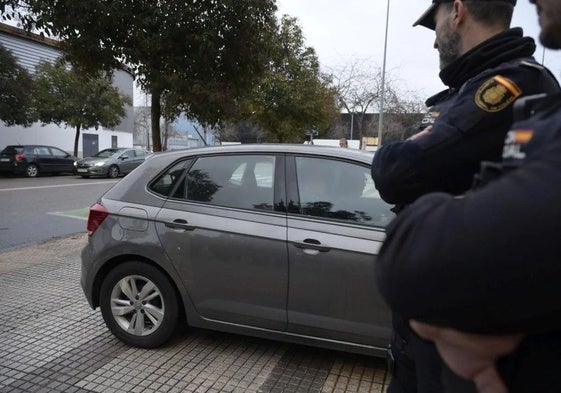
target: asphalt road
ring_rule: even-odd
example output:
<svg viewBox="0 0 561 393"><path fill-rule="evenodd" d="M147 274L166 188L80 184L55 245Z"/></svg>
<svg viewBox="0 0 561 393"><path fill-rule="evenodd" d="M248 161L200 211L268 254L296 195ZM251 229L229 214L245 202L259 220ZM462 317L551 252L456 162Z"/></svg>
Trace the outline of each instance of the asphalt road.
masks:
<svg viewBox="0 0 561 393"><path fill-rule="evenodd" d="M101 195L118 182L118 180L100 179L85 179L75 176L45 176L36 178L0 177L0 250L5 250L86 231L86 222L88 209Z"/></svg>

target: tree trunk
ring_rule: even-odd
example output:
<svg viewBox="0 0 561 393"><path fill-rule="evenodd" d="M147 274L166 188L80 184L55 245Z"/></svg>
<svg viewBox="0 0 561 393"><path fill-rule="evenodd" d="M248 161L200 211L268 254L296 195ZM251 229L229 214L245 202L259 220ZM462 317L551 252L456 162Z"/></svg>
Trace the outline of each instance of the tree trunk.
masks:
<svg viewBox="0 0 561 393"><path fill-rule="evenodd" d="M74 148L73 155L76 157L78 157L78 148L80 133L81 126L77 124L76 129L75 135Z"/></svg>
<svg viewBox="0 0 561 393"><path fill-rule="evenodd" d="M165 151L167 150L167 146L169 135L170 127L170 123L166 118L164 121L164 127L162 141L162 150Z"/></svg>
<svg viewBox="0 0 561 393"><path fill-rule="evenodd" d="M151 117L152 139L152 143L153 151L156 152L162 151L161 135L160 130L161 104L160 99L161 99L161 95L159 91L151 91Z"/></svg>

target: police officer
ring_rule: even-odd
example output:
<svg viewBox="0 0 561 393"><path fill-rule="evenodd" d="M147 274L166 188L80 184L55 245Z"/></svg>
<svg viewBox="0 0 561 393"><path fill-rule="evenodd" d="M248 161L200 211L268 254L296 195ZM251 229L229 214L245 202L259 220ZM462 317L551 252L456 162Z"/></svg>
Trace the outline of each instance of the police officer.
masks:
<svg viewBox="0 0 561 393"><path fill-rule="evenodd" d="M400 209L428 192L442 191L458 195L469 189L474 174L478 171L481 160L499 160L505 135L513 121L512 104L522 96L545 92L556 92L560 88L551 73L534 60L535 42L530 38L524 37L521 28L508 29L516 0L433 0L431 5L415 24L435 30L436 38L434 46L439 52L441 72L439 77L449 88L427 100L428 112L421 124L420 131L405 141L385 145L376 152L372 167L372 176L382 198ZM407 392L441 392L441 362L433 345L418 338L398 314L394 314L394 333L388 355L393 377L388 393ZM407 287L395 288L406 292Z"/></svg>
<svg viewBox="0 0 561 393"><path fill-rule="evenodd" d="M408 319L418 319L411 324L422 337L435 341L443 358L456 373L474 382L474 389L481 393L561 392L561 379L558 371L561 358L561 299L559 287L561 280L561 206L561 93L541 98L532 97L518 102L514 113L518 120L506 135L502 164L494 166L493 178L502 170L502 175L461 198L442 193L432 193L422 197L407 209L391 224L386 241L381 249L376 272L380 290L392 308ZM542 28L540 39L546 47L561 49L561 3L557 0L529 0L537 5ZM487 178L485 171L479 178Z"/></svg>

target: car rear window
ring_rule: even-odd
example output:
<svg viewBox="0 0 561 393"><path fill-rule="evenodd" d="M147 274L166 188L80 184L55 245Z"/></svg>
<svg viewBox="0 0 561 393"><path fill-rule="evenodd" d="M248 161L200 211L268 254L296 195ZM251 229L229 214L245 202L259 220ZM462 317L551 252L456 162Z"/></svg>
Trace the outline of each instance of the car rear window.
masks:
<svg viewBox="0 0 561 393"><path fill-rule="evenodd" d="M11 155L17 154L23 152L24 148L23 146L7 146L5 149L0 152L0 154Z"/></svg>

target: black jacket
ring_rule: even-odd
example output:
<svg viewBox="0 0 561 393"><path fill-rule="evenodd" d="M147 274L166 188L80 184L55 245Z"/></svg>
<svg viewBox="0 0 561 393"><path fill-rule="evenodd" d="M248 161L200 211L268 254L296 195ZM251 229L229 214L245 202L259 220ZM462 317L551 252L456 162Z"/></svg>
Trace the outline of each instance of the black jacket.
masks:
<svg viewBox="0 0 561 393"><path fill-rule="evenodd" d="M378 286L391 307L405 317L476 333L523 333L529 335L516 353L500 361L500 369L512 392L561 392L561 377L557 374L561 357L561 233L561 95L556 95L541 101L527 113L538 113L532 117L514 124L507 136L503 156L508 173L487 185L460 198L441 193L433 193L422 197L406 208L388 228L386 240L380 252L376 270Z"/></svg>
<svg viewBox="0 0 561 393"><path fill-rule="evenodd" d="M372 167L372 176L382 198L389 203L403 205L411 202L428 192L441 191L459 195L469 189L474 174L478 171L480 162L484 160L495 161L499 159L505 135L512 121L512 103L520 96L541 93L552 93L558 91L558 84L549 71L535 62L531 56L536 48L532 38L522 37L522 29L514 28L499 34L469 51L441 72L440 76L449 89L427 100L429 110L418 129L433 125L432 132L427 136L416 140L391 143L380 148L375 154Z"/></svg>

